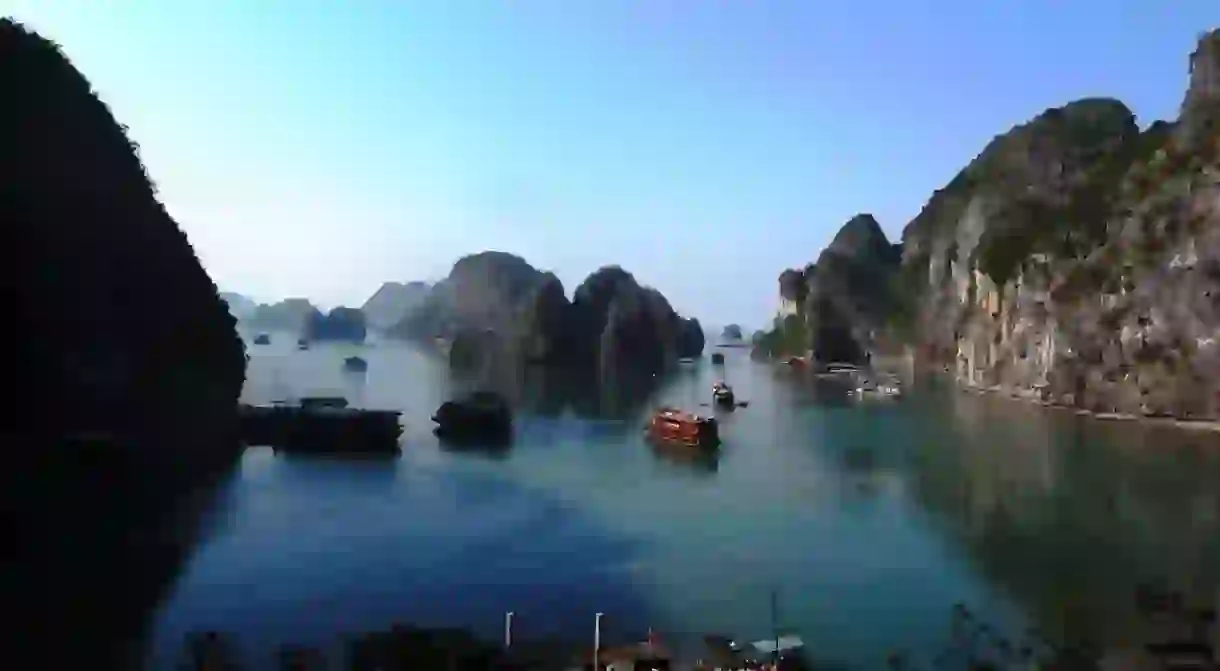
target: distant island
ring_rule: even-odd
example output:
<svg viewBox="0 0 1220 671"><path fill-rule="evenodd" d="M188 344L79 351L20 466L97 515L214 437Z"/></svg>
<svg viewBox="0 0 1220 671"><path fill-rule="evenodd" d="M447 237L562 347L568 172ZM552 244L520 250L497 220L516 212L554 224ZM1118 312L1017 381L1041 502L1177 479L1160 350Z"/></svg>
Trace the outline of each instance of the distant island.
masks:
<svg viewBox="0 0 1220 671"><path fill-rule="evenodd" d="M316 309L312 310L306 318L302 331L302 337L315 341L342 341L356 343L363 343L367 334L365 317L362 311L358 309L345 307L338 307L324 315Z"/></svg>
<svg viewBox="0 0 1220 671"><path fill-rule="evenodd" d="M446 342L452 363L459 367L471 367L492 361L600 372L628 371L647 374L661 372L680 358L700 356L706 343L699 321L680 317L660 291L640 285L631 273L617 266L604 267L589 275L569 299L560 280L554 274L536 269L521 257L499 251L487 251L459 258L446 278L432 287L420 305L389 330L392 335L421 343Z"/></svg>
<svg viewBox="0 0 1220 671"><path fill-rule="evenodd" d="M864 361L877 354L903 349L924 368L947 368L962 385L997 389L1096 412L1214 419L1219 414L1220 248L1214 239L1220 223L1220 30L1203 36L1191 57L1189 83L1178 118L1141 127L1125 104L1109 98L1088 98L1050 109L994 139L904 227L901 244L891 245L871 214L852 218L815 262L779 276L780 307L773 327L753 337L758 356L808 356L820 361Z"/></svg>
<svg viewBox="0 0 1220 671"><path fill-rule="evenodd" d="M431 287L425 282L414 281L405 283L395 282L386 282L361 306L368 328L379 331L388 331L410 314L420 307L429 294Z"/></svg>
<svg viewBox="0 0 1220 671"><path fill-rule="evenodd" d="M304 332L307 323L319 310L306 298L289 298L273 304L259 304L244 323L253 328L264 330L282 331L300 334Z"/></svg>

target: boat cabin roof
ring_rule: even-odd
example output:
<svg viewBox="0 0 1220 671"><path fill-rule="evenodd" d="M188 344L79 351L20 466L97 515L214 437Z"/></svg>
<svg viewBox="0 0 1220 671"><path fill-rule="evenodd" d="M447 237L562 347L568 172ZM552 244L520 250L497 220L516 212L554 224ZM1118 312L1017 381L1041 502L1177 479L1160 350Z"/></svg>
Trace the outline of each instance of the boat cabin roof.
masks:
<svg viewBox="0 0 1220 671"><path fill-rule="evenodd" d="M657 416L664 419L680 422L698 422L706 419L701 416L690 412L674 408L666 407L658 409Z"/></svg>

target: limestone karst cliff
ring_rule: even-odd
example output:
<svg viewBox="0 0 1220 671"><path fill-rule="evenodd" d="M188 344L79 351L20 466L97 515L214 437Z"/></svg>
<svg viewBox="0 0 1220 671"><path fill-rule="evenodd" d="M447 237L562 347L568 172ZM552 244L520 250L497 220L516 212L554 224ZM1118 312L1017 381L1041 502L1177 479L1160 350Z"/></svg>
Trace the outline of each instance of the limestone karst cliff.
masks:
<svg viewBox="0 0 1220 671"><path fill-rule="evenodd" d="M444 280L435 285L423 303L391 330L398 336L419 340L441 337L452 342L451 357L466 367L480 365L488 360L601 372L627 370L646 373L657 372L681 356L698 356L703 349L702 329L693 321L699 337L695 339L690 322L681 318L659 291L640 285L630 273L613 265L590 274L569 300L559 279L549 272L540 271L516 255L491 251L462 257Z"/></svg>
<svg viewBox="0 0 1220 671"><path fill-rule="evenodd" d="M353 343L363 343L367 335L367 328L364 314L360 309L345 307L337 307L325 314L315 309L307 316L302 332L302 336L307 339L321 341L341 341Z"/></svg>
<svg viewBox="0 0 1220 671"><path fill-rule="evenodd" d="M56 408L55 433L138 433L152 423L170 422L187 408L231 414L244 379L244 350L227 307L181 231L159 201L134 144L86 80L53 44L10 20L0 21L0 89L5 92L0 118L4 193L0 202L11 253L3 267L6 301L19 338L16 348L6 350L21 390L13 402Z"/></svg>
<svg viewBox="0 0 1220 671"><path fill-rule="evenodd" d="M900 251L891 244L875 218L868 214L860 214L848 220L815 262L800 270L790 269L783 271L779 278L781 309L773 329L756 339L755 345L773 355L783 354L802 355L810 353L821 362L864 362L876 345L877 332L885 327L895 305L893 285L900 261Z"/></svg>
<svg viewBox="0 0 1220 671"><path fill-rule="evenodd" d="M1220 180L1216 104L1220 97L1220 31L1204 36L1191 58L1191 77L1179 119L1138 128L1133 114L1117 100L1084 100L1045 112L1033 121L994 140L904 231L904 272L921 289L911 297L923 317L917 331L929 357L950 364L961 383L1003 387L1090 410L1198 417L1215 417L1220 367Z"/></svg>
<svg viewBox="0 0 1220 671"><path fill-rule="evenodd" d="M415 310L426 298L430 288L427 283L415 281L406 283L394 282L386 282L369 298L361 308L368 327L378 331L383 331L389 329Z"/></svg>
<svg viewBox="0 0 1220 671"><path fill-rule="evenodd" d="M0 353L12 393L0 434L6 457L0 493L8 546L2 580L7 606L18 614L14 639L4 654L26 668L136 668L147 612L162 596L189 544L192 522L176 517L194 484L236 456L236 403L244 381L245 357L233 318L182 232L160 202L135 145L85 79L55 44L9 19L0 19L0 208L8 254L0 269L0 287L14 338ZM163 526L155 518L173 518Z"/></svg>
<svg viewBox="0 0 1220 671"><path fill-rule="evenodd" d="M1191 57L1187 90L1178 119L1139 125L1132 111L1116 99L1088 98L1053 108L999 136L929 201L902 232L901 262L892 267L881 236L854 249L873 261L858 273L833 253L844 231L813 265L780 275L780 328L759 338L760 348L818 349L815 340L828 322L868 350L871 336L899 337L916 346L920 359L937 367L948 366L962 384L1006 389L1089 410L1215 418L1220 377L1220 30L1203 35Z"/></svg>

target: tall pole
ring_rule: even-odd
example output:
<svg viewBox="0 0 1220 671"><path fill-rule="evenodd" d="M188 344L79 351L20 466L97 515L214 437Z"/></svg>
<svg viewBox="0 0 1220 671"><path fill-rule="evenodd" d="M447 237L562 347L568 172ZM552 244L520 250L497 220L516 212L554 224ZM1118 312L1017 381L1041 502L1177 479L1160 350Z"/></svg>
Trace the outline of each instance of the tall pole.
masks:
<svg viewBox="0 0 1220 671"><path fill-rule="evenodd" d="M510 611L505 614L504 646L506 649L511 647L512 635L512 621L514 613Z"/></svg>
<svg viewBox="0 0 1220 671"><path fill-rule="evenodd" d="M604 613L598 612L595 616L594 647L593 656L593 667L594 671L600 671L599 657L600 649L600 623Z"/></svg>
<svg viewBox="0 0 1220 671"><path fill-rule="evenodd" d="M773 663L777 665L779 657L780 639L777 611L778 611L777 600L777 591L773 588L771 592L771 616L773 629L773 633L775 638L775 649L773 655Z"/></svg>

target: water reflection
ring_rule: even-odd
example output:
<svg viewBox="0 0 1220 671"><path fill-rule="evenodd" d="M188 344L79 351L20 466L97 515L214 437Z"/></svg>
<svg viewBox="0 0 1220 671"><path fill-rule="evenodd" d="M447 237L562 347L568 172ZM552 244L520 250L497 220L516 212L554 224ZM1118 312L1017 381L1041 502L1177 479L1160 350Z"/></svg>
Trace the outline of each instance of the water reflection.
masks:
<svg viewBox="0 0 1220 671"><path fill-rule="evenodd" d="M169 473L129 463L115 470L82 461L78 445L52 445L40 450L31 445L31 468L7 466L25 479L4 489L24 513L18 521L2 575L6 607L13 613L21 636L11 641L5 657L22 660L24 668L138 668L150 633L153 614L168 592L195 545L219 531L219 520L213 513L225 472L188 485Z"/></svg>
<svg viewBox="0 0 1220 671"><path fill-rule="evenodd" d="M986 575L1024 605L1053 640L1102 648L1132 643L1147 635L1145 620L1138 611L1134 596L1139 585L1152 584L1183 592L1198 602L1212 602L1220 592L1220 448L1216 436L1130 423L1107 424L1005 401L956 394L947 399L952 420L922 442L912 484L915 497L947 525L943 527L970 550L968 556Z"/></svg>
<svg viewBox="0 0 1220 671"><path fill-rule="evenodd" d="M699 475L711 475L716 473L719 469L721 453L718 449L708 449L654 442L651 446L653 454L661 461Z"/></svg>

